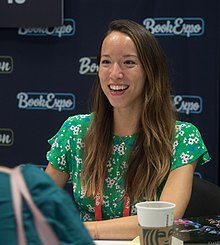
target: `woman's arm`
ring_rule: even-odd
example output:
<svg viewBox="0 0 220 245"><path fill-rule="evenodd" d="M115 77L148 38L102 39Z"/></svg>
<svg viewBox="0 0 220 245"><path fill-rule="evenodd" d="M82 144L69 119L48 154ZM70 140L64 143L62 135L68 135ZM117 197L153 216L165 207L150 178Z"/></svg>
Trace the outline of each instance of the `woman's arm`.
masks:
<svg viewBox="0 0 220 245"><path fill-rule="evenodd" d="M137 235L138 237L138 226L137 215L126 217L125 217L108 220L99 221L87 222L84 223L89 232L93 239L97 240L101 239L106 240L104 239L115 240L129 240L134 239Z"/></svg>
<svg viewBox="0 0 220 245"><path fill-rule="evenodd" d="M174 218L180 218L183 216L191 195L193 176L197 161L196 161L191 164L186 165L178 168L170 172L168 179L162 192L160 200L164 201L175 202L176 206L174 213ZM122 239L126 240L127 239L131 239L135 238L138 234L138 226L137 215L132 216L114 219L102 221L86 222L84 223L93 239Z"/></svg>
<svg viewBox="0 0 220 245"><path fill-rule="evenodd" d="M69 178L69 174L64 172L62 172L58 170L54 167L53 166L51 163L48 163L48 165L45 171L48 175L49 174L54 181L59 187L63 188L67 182Z"/></svg>
<svg viewBox="0 0 220 245"><path fill-rule="evenodd" d="M197 161L197 160L193 162L193 163L182 166L170 172L164 188L161 195L160 200L163 201L168 201L172 202L176 204L176 207L174 211L174 219L181 218L184 214L190 199L192 190L192 186L194 171L196 167Z"/></svg>

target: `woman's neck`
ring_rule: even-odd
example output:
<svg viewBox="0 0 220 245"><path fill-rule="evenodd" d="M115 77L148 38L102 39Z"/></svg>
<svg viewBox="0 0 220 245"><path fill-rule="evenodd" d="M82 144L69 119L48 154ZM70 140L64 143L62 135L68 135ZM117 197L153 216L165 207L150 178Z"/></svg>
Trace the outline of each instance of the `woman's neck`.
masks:
<svg viewBox="0 0 220 245"><path fill-rule="evenodd" d="M114 110L113 117L114 115L114 121L113 119L114 125L113 124L114 131L114 135L122 136L126 136L134 134L138 132L139 130L140 121L140 117L139 113L135 112L129 113L125 111L121 110Z"/></svg>

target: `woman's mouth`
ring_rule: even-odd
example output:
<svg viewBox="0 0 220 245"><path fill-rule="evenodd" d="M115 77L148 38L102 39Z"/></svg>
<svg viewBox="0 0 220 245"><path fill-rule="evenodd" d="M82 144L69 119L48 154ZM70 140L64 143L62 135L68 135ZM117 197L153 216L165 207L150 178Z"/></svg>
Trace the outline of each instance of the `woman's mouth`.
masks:
<svg viewBox="0 0 220 245"><path fill-rule="evenodd" d="M128 89L129 86L127 85L109 85L110 90L113 92L117 92L126 91L124 90Z"/></svg>

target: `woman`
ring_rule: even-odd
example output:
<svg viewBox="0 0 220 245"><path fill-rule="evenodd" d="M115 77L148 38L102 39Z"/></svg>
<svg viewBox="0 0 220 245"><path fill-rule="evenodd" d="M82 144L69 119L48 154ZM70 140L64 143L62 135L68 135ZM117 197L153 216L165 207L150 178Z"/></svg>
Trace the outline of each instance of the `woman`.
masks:
<svg viewBox="0 0 220 245"><path fill-rule="evenodd" d="M47 154L48 164L47 171L59 186L64 186L70 175L72 179L74 199L81 213L81 217L94 239L131 239L138 235L137 217L134 205L139 201L146 200L162 200L176 203L175 218L182 217L189 201L191 192L193 173L197 166L209 161L208 152L196 127L189 123L177 121L171 97L167 68L161 48L152 34L139 24L129 20L117 20L110 23L108 30L101 42L98 57L99 69L93 104L93 113L85 115L78 115L68 118L59 131L50 141L51 149Z"/></svg>

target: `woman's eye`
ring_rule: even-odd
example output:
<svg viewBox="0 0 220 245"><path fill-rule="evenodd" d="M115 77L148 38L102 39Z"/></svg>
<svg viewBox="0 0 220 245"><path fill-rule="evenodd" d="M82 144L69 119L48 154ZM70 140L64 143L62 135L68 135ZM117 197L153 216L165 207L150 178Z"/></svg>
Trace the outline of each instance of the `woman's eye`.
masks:
<svg viewBox="0 0 220 245"><path fill-rule="evenodd" d="M123 64L130 66L134 66L136 63L132 60L127 60L123 62L125 63Z"/></svg>
<svg viewBox="0 0 220 245"><path fill-rule="evenodd" d="M108 60L101 60L101 64L110 64L110 61Z"/></svg>

